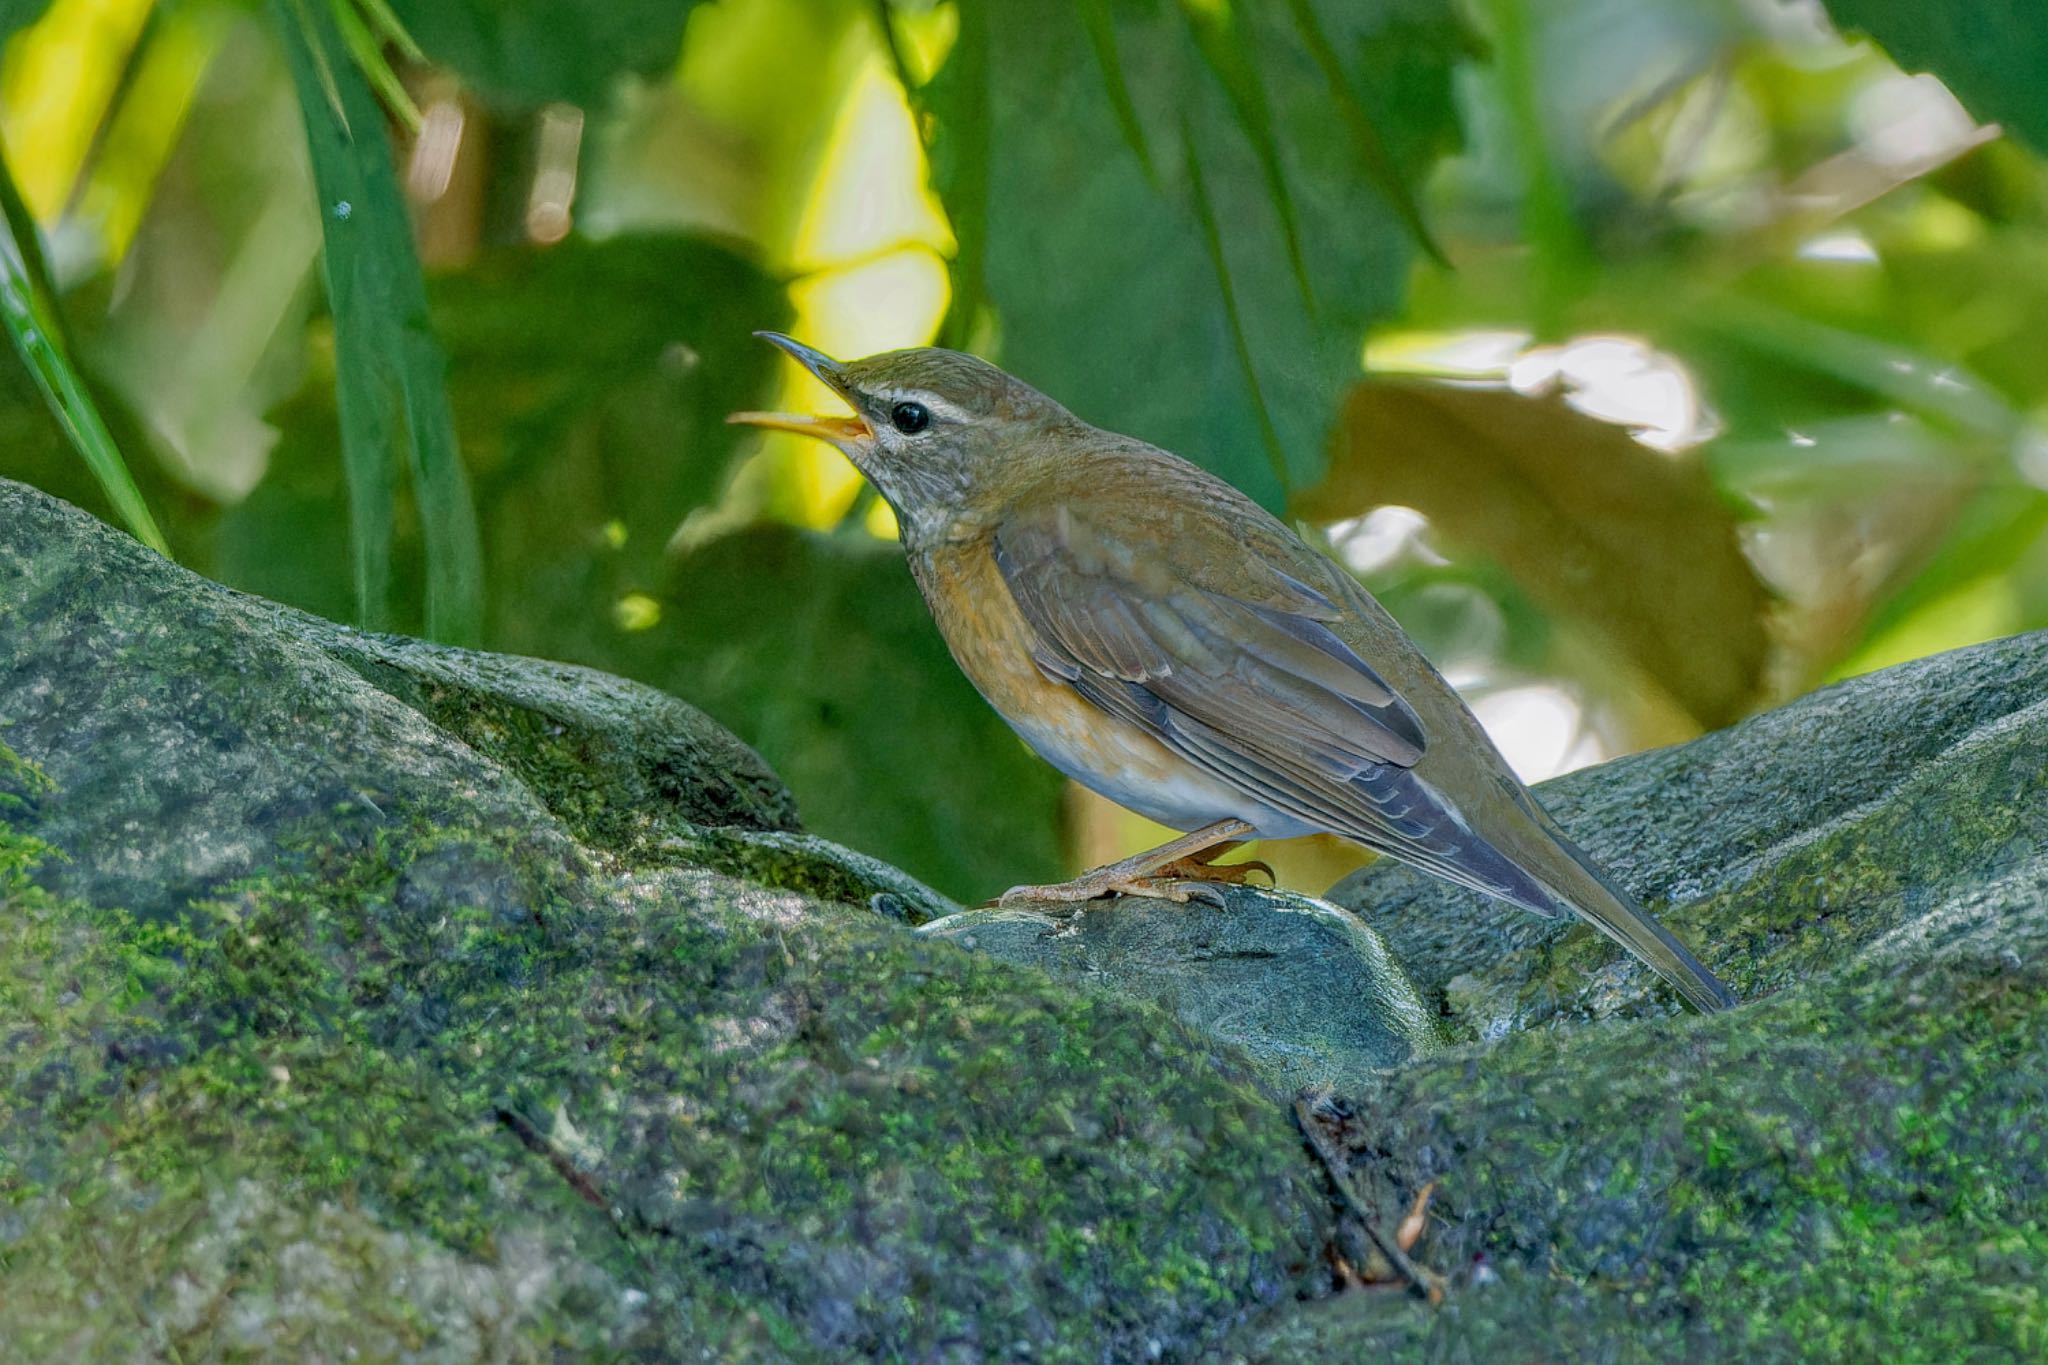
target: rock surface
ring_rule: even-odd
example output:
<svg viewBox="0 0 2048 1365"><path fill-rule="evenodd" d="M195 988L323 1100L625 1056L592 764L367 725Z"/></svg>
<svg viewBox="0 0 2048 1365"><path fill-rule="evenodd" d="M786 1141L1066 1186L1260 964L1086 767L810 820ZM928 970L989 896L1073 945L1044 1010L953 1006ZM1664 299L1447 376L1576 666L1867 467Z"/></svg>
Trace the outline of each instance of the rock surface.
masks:
<svg viewBox="0 0 2048 1365"><path fill-rule="evenodd" d="M1745 1003L1712 1019L1684 1015L1656 979L1581 926L1531 918L1386 866L1337 889L1370 931L1295 897L1234 891L1230 911L1117 905L1059 926L1026 912L965 912L892 869L799 831L780 785L745 751L680 703L594 674L360 635L204 584L68 508L0 483L0 1334L27 1357L400 1354L423 1359L675 1354L682 1342L720 1357L970 1359L2038 1358L2048 1341L2048 635L2004 641L1854 680L1696 743L1572 775L1541 793L1565 826L1723 974ZM1331 1247L1356 1260L1357 1237L1330 1222L1329 1187L1272 1096L1304 1056L1345 1078L1306 1118L1353 1199L1386 1226L1433 1188L1416 1260L1446 1279L1440 1307L1381 1289L1315 1299Z"/></svg>
<svg viewBox="0 0 2048 1365"><path fill-rule="evenodd" d="M752 755L680 702L584 671L360 635L205 583L60 503L0 482L0 1333L23 1358L537 1358L706 1352L715 1357L1136 1358L1187 1354L1251 1311L1315 1282L1326 1193L1283 1115L1254 1091L1239 1059L1155 1011L921 938L866 908L871 895L928 896L907 878L796 832L786 792Z"/></svg>
<svg viewBox="0 0 2048 1365"><path fill-rule="evenodd" d="M1299 1088L1321 1084L1347 1089L1369 1084L1380 1070L1407 1064L1442 1051L1436 1021L1377 935L1354 915L1312 898L1235 886L1225 889L1225 907L1129 899L1080 909L1048 906L969 910L925 925L920 932L1061 977L1151 999L1180 1016L1192 1029L1242 1049L1276 1097L1290 1098Z"/></svg>
<svg viewBox="0 0 2048 1365"><path fill-rule="evenodd" d="M1259 1360L1429 1353L1446 1357L2038 1359L2048 1346L2048 923L2048 635L1992 643L1853 680L1714 736L1550 783L1541 794L1567 827L1697 945L1746 1003L1715 1018L1674 1017L1664 989L1585 930L1506 914L1393 869L1373 869L1344 888L1471 1042L1439 1060L1383 1076L1329 1106L1317 1125L1350 1154L1352 1186L1390 1215L1430 1181L1439 1181L1420 1258L1452 1276L1443 1310L1371 1293L1285 1313L1242 1336L1234 1353Z"/></svg>

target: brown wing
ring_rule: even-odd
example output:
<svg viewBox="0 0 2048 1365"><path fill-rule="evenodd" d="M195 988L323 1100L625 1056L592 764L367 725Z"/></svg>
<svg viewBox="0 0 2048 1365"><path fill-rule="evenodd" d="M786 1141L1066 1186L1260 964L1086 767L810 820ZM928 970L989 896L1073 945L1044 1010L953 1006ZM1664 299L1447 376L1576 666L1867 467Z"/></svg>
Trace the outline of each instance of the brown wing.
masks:
<svg viewBox="0 0 2048 1365"><path fill-rule="evenodd" d="M997 567L1036 637L1034 657L1041 671L1111 715L1140 726L1167 746L1270 809L1413 862L1454 881L1547 908L1547 898L1485 841L1476 837L1436 790L1412 771L1430 742L1415 710L1333 630L1345 610L1307 579L1329 580L1309 549L1275 522L1137 510L1151 553L1138 548L1132 529L1102 524L1096 498L1036 502L1033 511L1009 516L994 534Z"/></svg>
<svg viewBox="0 0 2048 1365"><path fill-rule="evenodd" d="M1046 675L1074 687L1106 710L1138 722L1190 758L1257 789L1261 799L1315 822L1341 827L1339 791L1370 769L1413 766L1427 746L1419 719L1372 667L1327 627L1340 609L1322 593L1232 542L1236 555L1235 574L1203 573L1238 580L1228 593L1194 584L1163 556L1147 557L1117 531L1062 502L1006 521L994 537L997 566L1039 642L1034 657Z"/></svg>

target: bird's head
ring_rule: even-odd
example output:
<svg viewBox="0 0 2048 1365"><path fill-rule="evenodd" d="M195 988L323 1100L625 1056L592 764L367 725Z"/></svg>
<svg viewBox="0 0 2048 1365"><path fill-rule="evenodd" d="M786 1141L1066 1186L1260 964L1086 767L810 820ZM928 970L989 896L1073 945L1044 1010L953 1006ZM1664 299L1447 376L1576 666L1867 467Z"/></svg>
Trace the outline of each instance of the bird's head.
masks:
<svg viewBox="0 0 2048 1365"><path fill-rule="evenodd" d="M810 416L757 412L733 413L730 422L790 431L827 441L846 454L895 510L907 541L942 536L947 528L1001 500L1007 475L1022 467L1047 435L1078 425L1077 420L1055 401L978 357L940 348L905 349L843 363L777 332L760 332L843 398L853 411L847 416Z"/></svg>

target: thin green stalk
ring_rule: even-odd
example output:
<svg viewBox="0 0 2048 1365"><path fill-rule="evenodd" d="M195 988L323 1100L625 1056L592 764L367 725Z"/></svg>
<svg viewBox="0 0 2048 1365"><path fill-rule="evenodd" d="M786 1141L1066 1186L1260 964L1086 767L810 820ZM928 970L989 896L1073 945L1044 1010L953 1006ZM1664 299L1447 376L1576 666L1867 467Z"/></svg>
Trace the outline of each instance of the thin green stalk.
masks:
<svg viewBox="0 0 2048 1365"><path fill-rule="evenodd" d="M34 223L4 161L0 155L0 217L4 217L4 232L0 232L0 319L64 433L97 480L119 517L139 540L168 557L169 548L102 417L65 340L53 286L40 251Z"/></svg>
<svg viewBox="0 0 2048 1365"><path fill-rule="evenodd" d="M481 546L476 517L445 390L446 361L430 325L422 273L378 100L355 63L330 58L345 46L329 6L305 0L270 0L283 39L305 124L323 226L323 274L335 331L337 404L351 507L351 545L359 613L366 624L382 624L388 607L397 468L407 468L419 510L427 561L426 626L431 637L460 641L476 639L482 620Z"/></svg>

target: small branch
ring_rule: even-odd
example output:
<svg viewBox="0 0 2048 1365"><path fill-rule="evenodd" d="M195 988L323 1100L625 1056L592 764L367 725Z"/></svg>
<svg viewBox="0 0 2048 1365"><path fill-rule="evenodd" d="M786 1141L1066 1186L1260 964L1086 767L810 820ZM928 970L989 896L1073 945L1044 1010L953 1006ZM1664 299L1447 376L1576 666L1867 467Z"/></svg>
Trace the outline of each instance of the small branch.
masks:
<svg viewBox="0 0 2048 1365"><path fill-rule="evenodd" d="M531 1151L546 1158L556 1171L581 1198L610 1217L612 1212L611 1206L593 1179L579 1168L524 1117L507 1108L500 1107L495 1110L496 1120L509 1130Z"/></svg>
<svg viewBox="0 0 2048 1365"><path fill-rule="evenodd" d="M1444 1292L1442 1278L1417 1264L1401 1248L1394 1239L1386 1237L1377 1227L1374 1218L1358 1198L1349 1181L1344 1159L1314 1120L1311 1101L1305 1096L1297 1098L1293 1107L1298 1126L1328 1173L1347 1209L1360 1223L1369 1239L1406 1282L1411 1295L1433 1304L1442 1302Z"/></svg>

